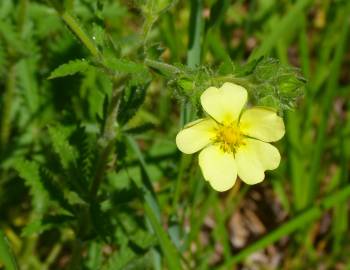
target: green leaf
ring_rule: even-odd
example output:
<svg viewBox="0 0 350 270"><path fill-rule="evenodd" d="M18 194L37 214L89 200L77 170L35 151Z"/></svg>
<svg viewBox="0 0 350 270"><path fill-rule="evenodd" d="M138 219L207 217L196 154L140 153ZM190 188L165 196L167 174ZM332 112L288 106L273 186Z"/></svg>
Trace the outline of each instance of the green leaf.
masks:
<svg viewBox="0 0 350 270"><path fill-rule="evenodd" d="M32 200L34 211L42 215L46 210L48 206L49 199L49 195L44 185L40 176L39 170L39 166L36 162L19 159L15 163L14 167L18 173L19 173L20 177L24 179L25 183L30 189L30 193L32 196Z"/></svg>
<svg viewBox="0 0 350 270"><path fill-rule="evenodd" d="M75 166L77 158L77 151L69 144L67 130L60 126L48 126L48 131L54 151L59 156L61 164L64 169L69 169L72 165Z"/></svg>
<svg viewBox="0 0 350 270"><path fill-rule="evenodd" d="M44 168L40 168L39 164L33 161L29 161L21 159L17 159L14 165L14 168L25 181L25 183L30 189L30 193L32 196L32 200L34 211L42 216L48 208L50 200L55 201L62 207L67 211L72 212L72 207L66 199L61 187L55 182L51 173L48 169Z"/></svg>
<svg viewBox="0 0 350 270"><path fill-rule="evenodd" d="M140 107L143 103L146 96L146 91L148 87L148 85L136 85L130 84L124 89L120 105L120 110L119 108L120 113L118 113L118 123L121 125L125 125L136 113Z"/></svg>
<svg viewBox="0 0 350 270"><path fill-rule="evenodd" d="M34 62L27 59L20 61L17 66L19 83L26 103L32 113L36 112L39 106L39 91L38 86L35 75L35 70L37 67Z"/></svg>
<svg viewBox="0 0 350 270"><path fill-rule="evenodd" d="M72 60L65 64L63 64L58 67L53 71L51 73L48 79L51 79L73 75L79 72L85 72L90 67L89 61L88 61L84 59L79 59L75 60Z"/></svg>

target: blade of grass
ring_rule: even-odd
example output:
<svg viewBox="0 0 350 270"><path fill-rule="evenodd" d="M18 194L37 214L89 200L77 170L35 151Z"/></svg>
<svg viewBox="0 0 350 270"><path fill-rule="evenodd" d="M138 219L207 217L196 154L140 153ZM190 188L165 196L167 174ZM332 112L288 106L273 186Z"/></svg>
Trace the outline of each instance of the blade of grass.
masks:
<svg viewBox="0 0 350 270"><path fill-rule="evenodd" d="M189 67L194 68L200 64L201 60L201 56L202 40L204 23L202 14L203 8L203 4L202 0L191 0L191 11L189 23L189 41L187 59L187 64Z"/></svg>
<svg viewBox="0 0 350 270"><path fill-rule="evenodd" d="M0 263L2 263L5 267L6 270L15 270L19 269L16 263L16 261L12 251L10 247L10 245L5 235L1 229L0 230Z"/></svg>
<svg viewBox="0 0 350 270"><path fill-rule="evenodd" d="M187 58L187 66L191 68L195 68L200 65L201 61L202 45L203 27L204 27L202 12L203 12L203 0L191 0L190 5L191 5L191 9L188 27L189 39ZM180 125L183 126L191 120L194 114L192 106L188 102L184 101L181 105Z"/></svg>

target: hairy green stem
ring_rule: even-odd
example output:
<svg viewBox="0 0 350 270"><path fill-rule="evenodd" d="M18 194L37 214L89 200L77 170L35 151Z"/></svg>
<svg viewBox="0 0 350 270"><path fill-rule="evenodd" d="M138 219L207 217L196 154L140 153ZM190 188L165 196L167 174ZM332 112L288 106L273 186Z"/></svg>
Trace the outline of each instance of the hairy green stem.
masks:
<svg viewBox="0 0 350 270"><path fill-rule="evenodd" d="M83 44L89 51L92 55L93 56L100 60L102 59L102 55L96 45L86 33L75 18L66 10L64 12L63 7L60 3L53 1L55 0L48 0L56 10L64 22L72 32ZM71 0L69 4L68 2L68 9L71 9L73 4Z"/></svg>
<svg viewBox="0 0 350 270"><path fill-rule="evenodd" d="M177 73L180 73L181 71L181 70L174 66L166 63L149 59L145 59L144 63L149 67L158 71L166 76L171 76Z"/></svg>
<svg viewBox="0 0 350 270"><path fill-rule="evenodd" d="M85 46L90 52L93 56L97 58L101 58L101 54L100 52L94 43L90 38L85 32L76 20L71 14L66 11L61 14L61 16L62 20L66 23L69 28L76 36Z"/></svg>
<svg viewBox="0 0 350 270"><path fill-rule="evenodd" d="M119 84L115 89L112 94L111 100L108 107L108 111L102 135L98 142L101 145L100 156L98 160L96 173L93 179L90 191L91 199L94 201L96 197L98 190L103 178L104 178L105 172L109 157L112 152L114 148L114 144L116 136L116 120L118 112L120 101L119 103L120 98L121 88Z"/></svg>

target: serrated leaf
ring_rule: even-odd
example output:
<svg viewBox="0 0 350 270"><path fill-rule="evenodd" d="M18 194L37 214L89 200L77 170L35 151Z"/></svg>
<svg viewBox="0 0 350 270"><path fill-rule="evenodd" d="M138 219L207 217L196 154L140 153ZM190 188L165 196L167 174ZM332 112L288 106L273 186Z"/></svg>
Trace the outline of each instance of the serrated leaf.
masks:
<svg viewBox="0 0 350 270"><path fill-rule="evenodd" d="M17 65L19 83L26 103L32 113L36 112L38 107L39 107L39 92L37 82L34 74L36 66L29 59L25 59L21 61Z"/></svg>
<svg viewBox="0 0 350 270"><path fill-rule="evenodd" d="M44 185L40 176L39 170L39 166L36 162L19 159L15 164L14 167L18 173L19 173L20 177L24 179L25 183L30 189L30 193L32 196L32 200L34 211L40 214L42 214L46 211L48 204L49 199L49 195Z"/></svg>
<svg viewBox="0 0 350 270"><path fill-rule="evenodd" d="M129 85L124 89L122 99L120 105L120 112L123 112L118 114L118 122L120 125L124 125L135 115L137 111L143 103L146 96L146 92L148 85Z"/></svg>
<svg viewBox="0 0 350 270"><path fill-rule="evenodd" d="M64 191L64 187L63 187L62 183L58 183L53 174L53 173L43 166L40 170L40 175L42 180L43 178L43 183L46 189L50 196L50 199L56 202L63 208L72 214L73 210L73 209L70 203L69 198L65 198L67 197Z"/></svg>
<svg viewBox="0 0 350 270"><path fill-rule="evenodd" d="M62 167L67 170L72 164L73 166L76 164L77 156L77 151L72 147L68 141L68 137L63 127L57 126L48 126L48 131L54 151L59 156Z"/></svg>
<svg viewBox="0 0 350 270"><path fill-rule="evenodd" d="M79 59L75 60L72 60L65 64L63 64L58 67L53 71L51 73L48 79L51 79L73 75L79 72L85 72L90 67L89 61L88 61L84 59Z"/></svg>
<svg viewBox="0 0 350 270"><path fill-rule="evenodd" d="M86 183L92 178L93 170L97 155L97 150L96 143L97 139L95 134L87 133L85 127L79 127L73 132L71 139L72 143L74 144L78 151L77 166L79 173Z"/></svg>

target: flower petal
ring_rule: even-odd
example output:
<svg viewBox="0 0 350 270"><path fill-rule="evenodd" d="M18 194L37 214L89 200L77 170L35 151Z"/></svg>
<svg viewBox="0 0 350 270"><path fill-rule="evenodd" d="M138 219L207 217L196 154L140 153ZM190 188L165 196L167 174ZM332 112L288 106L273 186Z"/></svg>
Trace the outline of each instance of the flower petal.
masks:
<svg viewBox="0 0 350 270"><path fill-rule="evenodd" d="M241 86L231 83L224 83L221 88L211 87L205 90L201 96L201 103L205 111L218 122L222 123L226 122L231 123L238 120L240 113L242 109L246 103L247 99L247 93L246 89Z"/></svg>
<svg viewBox="0 0 350 270"><path fill-rule="evenodd" d="M210 145L201 151L199 155L199 164L201 168L204 177L211 185L214 189L221 192L230 189L234 184L236 180L237 176L237 172L236 163L233 154L223 152L219 147L214 145Z"/></svg>
<svg viewBox="0 0 350 270"><path fill-rule="evenodd" d="M178 133L176 137L176 143L179 150L186 154L191 154L196 152L200 150L206 146L211 142L211 138L215 137L215 127L218 125L215 121L209 118L204 119L200 119L192 122L186 125L183 130Z"/></svg>
<svg viewBox="0 0 350 270"><path fill-rule="evenodd" d="M258 140L252 139L247 138L244 145L238 148L235 157L237 165L238 175L245 183L250 184L255 184L263 181L265 176L264 171L267 170L272 170L277 168L280 162L281 157L277 148L270 144Z"/></svg>
<svg viewBox="0 0 350 270"><path fill-rule="evenodd" d="M273 142L278 140L282 138L285 133L285 129L283 119L276 114L276 112L266 108L260 107L254 107L243 112L239 123L240 129L243 134L253 137L266 142Z"/></svg>

